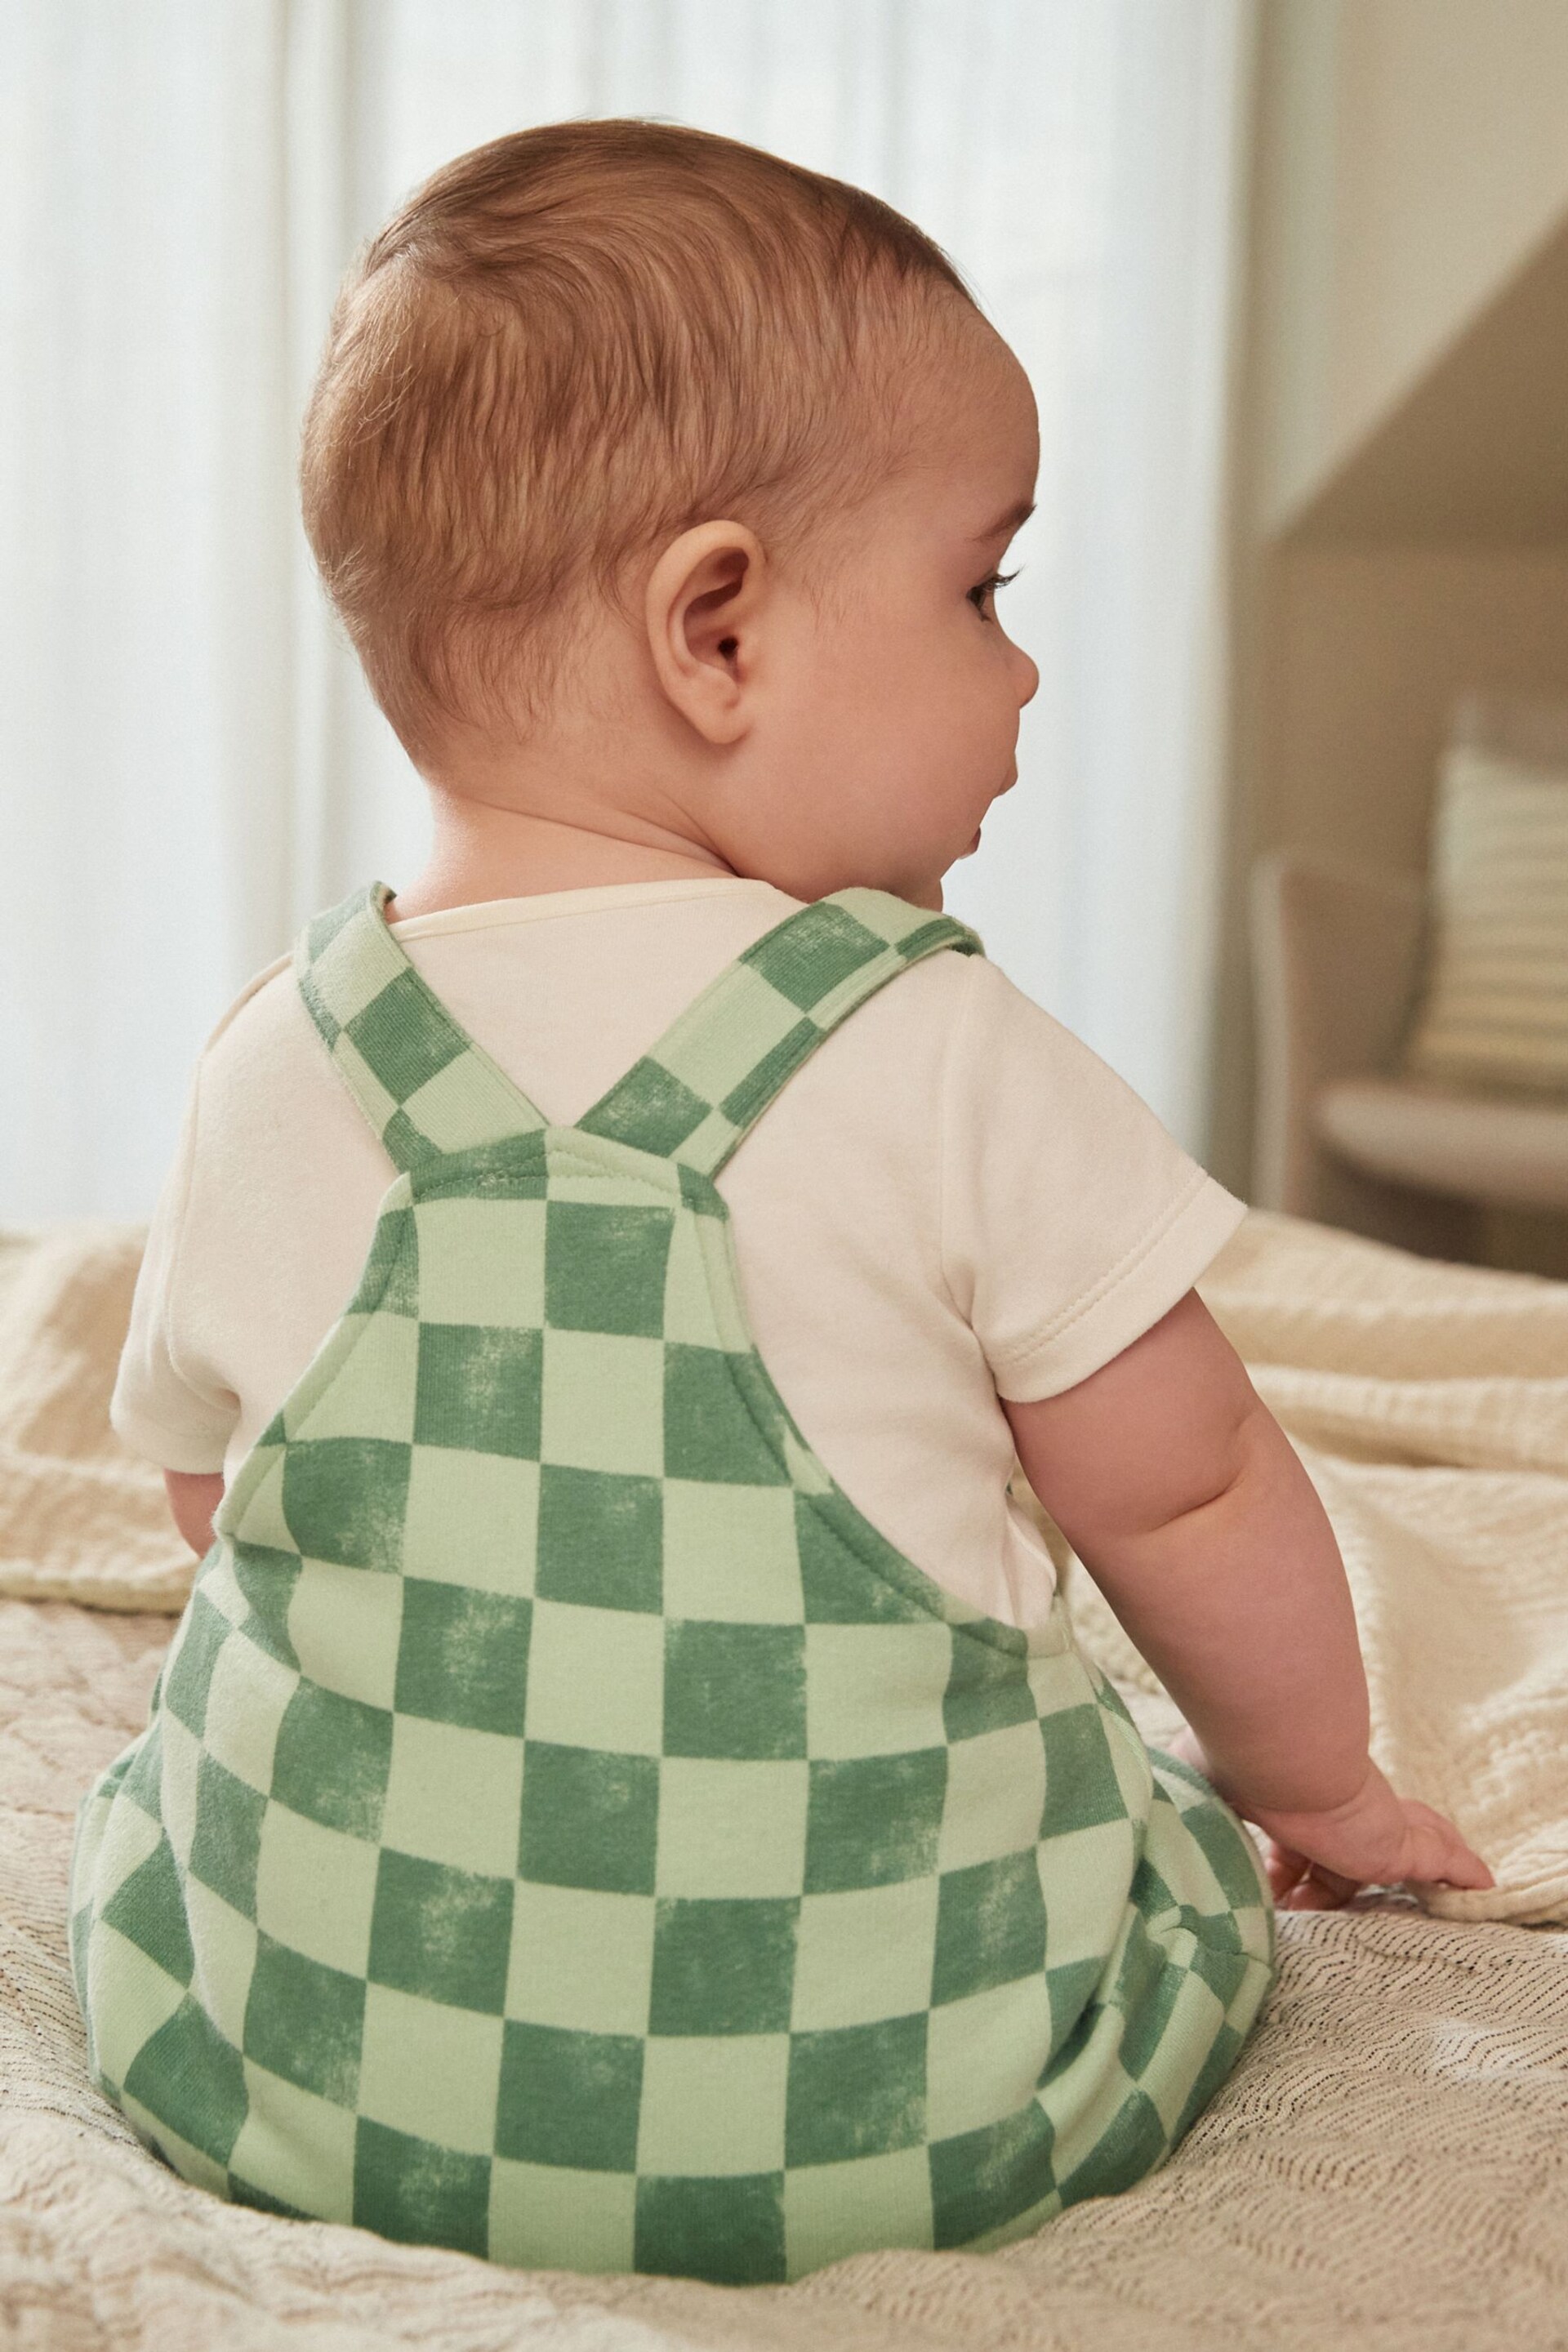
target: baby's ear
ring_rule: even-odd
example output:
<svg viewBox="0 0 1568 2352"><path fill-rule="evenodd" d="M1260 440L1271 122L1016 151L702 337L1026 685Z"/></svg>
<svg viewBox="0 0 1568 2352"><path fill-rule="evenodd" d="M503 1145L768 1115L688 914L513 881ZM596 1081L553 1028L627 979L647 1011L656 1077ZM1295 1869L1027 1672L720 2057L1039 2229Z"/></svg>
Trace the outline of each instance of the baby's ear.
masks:
<svg viewBox="0 0 1568 2352"><path fill-rule="evenodd" d="M672 705L703 739L718 746L737 741L749 729L752 719L750 686L767 590L766 562L761 544L750 530L738 522L715 520L684 531L661 555L648 580L644 607L649 647L659 685Z"/></svg>

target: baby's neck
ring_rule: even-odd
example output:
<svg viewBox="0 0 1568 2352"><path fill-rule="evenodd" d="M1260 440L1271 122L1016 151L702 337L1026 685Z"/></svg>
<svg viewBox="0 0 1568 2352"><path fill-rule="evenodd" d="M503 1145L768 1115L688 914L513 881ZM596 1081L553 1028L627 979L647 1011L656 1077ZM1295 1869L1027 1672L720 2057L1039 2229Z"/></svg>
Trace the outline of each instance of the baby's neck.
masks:
<svg viewBox="0 0 1568 2352"><path fill-rule="evenodd" d="M434 791L431 855L418 877L396 894L387 911L392 920L490 900L602 886L684 878L731 878L735 871L715 852L639 817L616 815L621 830L605 830L517 811L438 790Z"/></svg>

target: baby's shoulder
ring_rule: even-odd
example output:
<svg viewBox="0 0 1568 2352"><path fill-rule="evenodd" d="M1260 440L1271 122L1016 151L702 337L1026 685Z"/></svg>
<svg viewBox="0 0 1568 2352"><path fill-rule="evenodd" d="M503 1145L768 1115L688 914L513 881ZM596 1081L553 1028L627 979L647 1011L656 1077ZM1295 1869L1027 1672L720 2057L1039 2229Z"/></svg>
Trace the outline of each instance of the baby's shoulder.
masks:
<svg viewBox="0 0 1568 2352"><path fill-rule="evenodd" d="M208 1036L199 1059L196 1085L198 1148L243 1139L253 1149L288 1149L302 1129L316 1129L324 1118L335 1126L352 1126L358 1115L322 1047L301 996L290 956L283 956L257 974L227 1008Z"/></svg>

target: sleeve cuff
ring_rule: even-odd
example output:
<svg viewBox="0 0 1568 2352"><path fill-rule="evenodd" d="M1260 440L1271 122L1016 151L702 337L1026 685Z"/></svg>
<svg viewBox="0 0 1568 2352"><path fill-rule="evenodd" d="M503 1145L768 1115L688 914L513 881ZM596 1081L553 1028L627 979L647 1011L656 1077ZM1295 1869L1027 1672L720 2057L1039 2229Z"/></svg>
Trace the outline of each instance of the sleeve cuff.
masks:
<svg viewBox="0 0 1568 2352"><path fill-rule="evenodd" d="M1247 1206L1200 1169L1164 1216L1090 1291L1080 1296L1032 1337L990 1364L997 1391L1006 1402L1031 1402L1066 1391L1101 1368L1157 1322L1194 1286L1247 1213Z"/></svg>
<svg viewBox="0 0 1568 2352"><path fill-rule="evenodd" d="M224 1473L226 1440L222 1435L205 1436L187 1430L176 1433L134 1412L116 1398L111 1404L110 1417L113 1429L129 1451L163 1470L190 1475L212 1475Z"/></svg>

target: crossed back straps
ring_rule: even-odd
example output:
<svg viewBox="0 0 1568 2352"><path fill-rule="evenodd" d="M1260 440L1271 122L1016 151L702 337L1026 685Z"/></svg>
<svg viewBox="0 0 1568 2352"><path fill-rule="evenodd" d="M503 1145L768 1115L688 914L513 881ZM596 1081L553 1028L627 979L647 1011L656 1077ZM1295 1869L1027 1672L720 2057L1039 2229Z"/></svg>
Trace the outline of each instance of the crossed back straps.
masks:
<svg viewBox="0 0 1568 2352"><path fill-rule="evenodd" d="M577 1129L685 1165L710 1178L816 1047L860 1003L912 963L943 949L982 954L979 936L958 921L870 888L849 887L796 909L752 944L706 987L655 1043L575 1124ZM543 1129L551 1122L458 1024L414 967L384 919L389 887L376 882L311 921L298 943L294 964L304 1002L341 1075L399 1171L407 1172L447 1157Z"/></svg>

